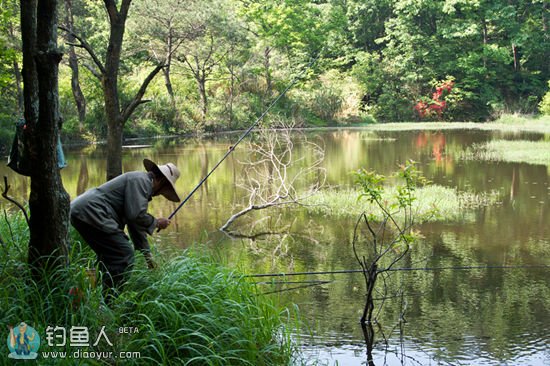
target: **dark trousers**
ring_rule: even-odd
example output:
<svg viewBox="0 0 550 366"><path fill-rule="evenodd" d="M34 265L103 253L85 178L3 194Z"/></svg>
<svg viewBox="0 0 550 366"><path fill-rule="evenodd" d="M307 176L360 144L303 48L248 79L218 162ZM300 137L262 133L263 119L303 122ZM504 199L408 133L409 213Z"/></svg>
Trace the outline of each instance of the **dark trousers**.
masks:
<svg viewBox="0 0 550 366"><path fill-rule="evenodd" d="M134 261L134 250L128 238L123 231L115 233L107 233L76 218L71 217L71 223L97 255L97 261L102 274L104 295L107 301L113 296L116 296L121 290L127 278L128 272L132 268Z"/></svg>

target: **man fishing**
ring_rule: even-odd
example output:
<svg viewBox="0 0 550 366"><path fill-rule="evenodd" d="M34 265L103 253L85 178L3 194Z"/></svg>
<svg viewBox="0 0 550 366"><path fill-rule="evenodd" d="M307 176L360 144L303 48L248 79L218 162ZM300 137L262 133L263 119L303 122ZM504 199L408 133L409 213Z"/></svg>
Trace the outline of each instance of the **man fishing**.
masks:
<svg viewBox="0 0 550 366"><path fill-rule="evenodd" d="M181 201L175 189L175 183L181 173L173 163L158 165L145 158L143 162L146 172L128 172L113 179L96 188L90 189L72 201L70 215L71 223L95 252L102 275L106 300L120 292L126 276L134 261L134 249L143 252L149 268L154 268L155 264L152 257L147 239L147 234L151 235L155 229L161 230L168 227L170 220L165 218L156 218L147 213L148 204L152 197L160 195L173 202ZM133 247L124 231L126 225Z"/></svg>

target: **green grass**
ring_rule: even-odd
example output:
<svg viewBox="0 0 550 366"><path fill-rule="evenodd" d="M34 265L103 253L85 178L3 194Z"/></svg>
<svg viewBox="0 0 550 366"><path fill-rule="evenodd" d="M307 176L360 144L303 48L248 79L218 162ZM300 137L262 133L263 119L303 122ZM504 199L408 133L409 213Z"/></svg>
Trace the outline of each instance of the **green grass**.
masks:
<svg viewBox="0 0 550 366"><path fill-rule="evenodd" d="M82 351L140 352L140 358L123 364L165 365L287 365L293 356L293 345L282 321L283 311L266 298L258 295L254 286L240 274L218 265L211 259L187 253L176 257L157 257L159 268L152 271L145 269L143 258L139 256L134 270L124 292L109 308L103 304L100 287L92 287L85 270L92 265L94 256L87 246L79 243L77 234L73 233L70 266L43 275L44 280L39 283L32 280L28 267L24 262L28 230L20 215L8 216L9 226L4 218L0 221L0 234L3 240L0 250L0 323L16 325L23 321L35 328L42 339L39 351L60 351L75 352L79 348L71 347L49 346L46 337L46 326L66 327L68 344L70 326L87 326L93 345L103 325L113 346L109 346L104 340L95 347L84 347ZM84 360L47 360L40 356L39 364L71 365L78 364L102 365L116 363L115 358L102 361ZM70 296L69 289L77 285L84 293L81 301ZM139 333L121 334L117 331L121 327L138 328ZM7 364L7 357L1 356L0 364Z"/></svg>
<svg viewBox="0 0 550 366"><path fill-rule="evenodd" d="M467 149L458 157L464 160L473 160L496 161L512 162L534 164L550 165L550 141L536 141L514 140L494 140L479 144L475 144L470 148Z"/></svg>
<svg viewBox="0 0 550 366"><path fill-rule="evenodd" d="M367 129L386 131L432 130L472 129L483 130L495 130L505 132L525 132L550 133L550 116L540 116L536 118L518 115L503 115L497 121L483 123L465 122L415 122L393 123L386 123L370 125Z"/></svg>
<svg viewBox="0 0 550 366"><path fill-rule="evenodd" d="M469 192L459 192L455 189L436 185L431 185L417 189L415 195L416 199L413 205L417 222L445 221L462 220L470 218L467 214L473 209L499 203L499 194L496 192L477 194ZM343 190L330 190L322 191L308 198L306 202L308 209L312 213L330 216L343 217L357 217L364 212L375 215L378 219L382 219L382 213L375 205L368 202L366 198L358 199L362 192L358 189L345 189ZM388 186L383 196L384 200L395 195L395 188Z"/></svg>

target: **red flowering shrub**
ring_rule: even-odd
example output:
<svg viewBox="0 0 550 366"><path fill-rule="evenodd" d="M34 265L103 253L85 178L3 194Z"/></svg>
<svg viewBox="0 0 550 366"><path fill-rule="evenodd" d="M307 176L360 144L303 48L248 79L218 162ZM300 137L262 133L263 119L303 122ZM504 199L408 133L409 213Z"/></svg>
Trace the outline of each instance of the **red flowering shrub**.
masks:
<svg viewBox="0 0 550 366"><path fill-rule="evenodd" d="M448 106L444 98L451 93L451 92L455 83L451 80L447 80L442 82L436 87L436 91L432 94L432 98L425 101L422 100L417 102L414 107L416 111L421 119L431 117L436 115L440 119L444 110Z"/></svg>

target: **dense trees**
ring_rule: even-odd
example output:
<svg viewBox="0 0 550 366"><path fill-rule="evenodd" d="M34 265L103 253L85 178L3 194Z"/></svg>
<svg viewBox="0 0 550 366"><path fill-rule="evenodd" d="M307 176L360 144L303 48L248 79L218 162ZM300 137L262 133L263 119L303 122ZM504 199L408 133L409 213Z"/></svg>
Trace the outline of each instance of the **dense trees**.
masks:
<svg viewBox="0 0 550 366"><path fill-rule="evenodd" d="M87 101L86 117L74 101L61 100L67 122L65 131L80 136L78 120L90 132L119 146L123 135L159 134L241 127L263 110L270 98L313 56L323 50L313 72L284 99L275 112L285 118L298 116L301 123L328 123L322 119L354 115L356 120L373 117L381 122L423 119L485 120L507 112L537 113L542 98L548 89L550 48L548 28L549 9L546 1L425 0L381 1L362 0L280 1L248 0L179 0L170 3L153 0L94 3L72 0L60 4L66 28L82 38L66 40L65 48L72 70L77 57L83 96ZM5 123L17 114L17 94L18 26L10 6L15 0L4 0L2 4L0 56L0 87L6 91L0 117ZM418 102L431 100L436 86L451 80L455 83L452 92L445 96L446 109L441 113L421 116L413 109ZM70 81L71 71L61 71L61 94L64 99L73 94ZM343 113L320 113L328 105L347 110ZM118 162L113 161L110 175L117 173ZM152 101L137 108L144 96ZM80 46L73 58L71 44ZM152 78L156 72L162 72L162 77ZM350 100L350 90L357 94Z"/></svg>

